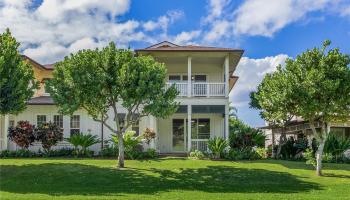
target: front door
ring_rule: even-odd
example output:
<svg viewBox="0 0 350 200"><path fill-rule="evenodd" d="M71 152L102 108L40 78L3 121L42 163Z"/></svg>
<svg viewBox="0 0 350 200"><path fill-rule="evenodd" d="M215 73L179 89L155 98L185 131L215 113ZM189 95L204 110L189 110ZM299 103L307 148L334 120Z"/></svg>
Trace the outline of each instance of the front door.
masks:
<svg viewBox="0 0 350 200"><path fill-rule="evenodd" d="M172 122L172 151L175 152L182 152L186 151L185 146L186 148L185 128L185 120L183 119L173 119Z"/></svg>

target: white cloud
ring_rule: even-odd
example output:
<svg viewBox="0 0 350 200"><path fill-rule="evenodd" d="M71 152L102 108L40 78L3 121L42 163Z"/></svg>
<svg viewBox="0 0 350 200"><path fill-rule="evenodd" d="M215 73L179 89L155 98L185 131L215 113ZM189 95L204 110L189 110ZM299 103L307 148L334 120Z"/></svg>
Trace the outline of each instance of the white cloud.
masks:
<svg viewBox="0 0 350 200"><path fill-rule="evenodd" d="M303 19L308 13L316 11L323 10L330 6L335 1L327 0L271 0L267 1L255 0L247 0L235 11L234 26L235 34L260 35L269 37L273 36L273 34L289 24Z"/></svg>
<svg viewBox="0 0 350 200"><path fill-rule="evenodd" d="M144 23L143 22L143 26L144 30L149 31L153 31L157 29L162 29L165 33L167 30L169 25L175 22L175 21L184 17L184 12L179 10L169 10L166 15L161 16L155 21L150 20Z"/></svg>
<svg viewBox="0 0 350 200"><path fill-rule="evenodd" d="M119 20L120 16L126 13L130 8L130 0L47 0L43 0L40 5L34 6L33 0L0 0L0 32L4 32L5 28L9 28L13 34L21 44L21 51L31 57L42 63L49 63L61 60L64 56L83 48L94 48L103 46L112 41L116 43L119 47L129 47L131 42L147 42L151 43L156 42L160 39L168 38L173 36L168 36L167 32L168 26L185 15L183 12L178 10L172 10L167 12L164 16L160 16L155 23L154 27L149 24L144 26L144 22L135 20ZM152 37L155 33L144 33L148 26L148 30L158 29L156 34L161 36L157 38Z"/></svg>
<svg viewBox="0 0 350 200"><path fill-rule="evenodd" d="M179 44L180 45L192 43L193 39L198 38L200 36L201 32L200 30L194 30L196 31L184 32L186 31L179 33L181 34L176 35L173 41L174 41L175 44Z"/></svg>
<svg viewBox="0 0 350 200"><path fill-rule="evenodd" d="M249 100L249 93L255 90L262 80L264 76L268 73L274 72L276 70L276 66L280 64L284 65L285 61L288 57L287 55L283 54L279 54L279 55L257 59L252 59L247 57L243 57L238 65L235 75L240 76L235 86L230 94L230 98L232 101L234 106L238 107L248 107Z"/></svg>
<svg viewBox="0 0 350 200"><path fill-rule="evenodd" d="M224 10L224 9L230 2L230 0L209 0L209 4L208 8L209 12L207 16L204 18L203 22L206 23L210 22L219 17L223 17L221 15L223 14Z"/></svg>
<svg viewBox="0 0 350 200"><path fill-rule="evenodd" d="M232 28L230 22L229 22L226 20L219 21L219 20L214 22L210 30L205 34L204 39L205 41L212 42L216 41L220 39L225 36L230 36L230 28Z"/></svg>

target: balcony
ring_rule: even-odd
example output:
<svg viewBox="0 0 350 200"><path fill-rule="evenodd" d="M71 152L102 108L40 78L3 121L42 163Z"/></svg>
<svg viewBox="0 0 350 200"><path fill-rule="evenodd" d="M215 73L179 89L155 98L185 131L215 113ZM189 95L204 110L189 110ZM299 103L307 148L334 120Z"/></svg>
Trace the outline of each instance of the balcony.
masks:
<svg viewBox="0 0 350 200"><path fill-rule="evenodd" d="M225 96L225 83L224 83L201 82L191 83L191 94L190 96L203 97L220 97ZM183 97L188 96L188 83L176 82L168 82L166 85L167 90L170 86L175 85L175 87L178 91L179 92L178 96Z"/></svg>

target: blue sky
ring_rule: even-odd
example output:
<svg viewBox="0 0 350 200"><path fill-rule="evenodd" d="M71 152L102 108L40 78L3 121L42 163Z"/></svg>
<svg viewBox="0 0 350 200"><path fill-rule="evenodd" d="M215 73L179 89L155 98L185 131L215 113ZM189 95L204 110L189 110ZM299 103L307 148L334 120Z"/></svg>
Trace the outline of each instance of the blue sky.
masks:
<svg viewBox="0 0 350 200"><path fill-rule="evenodd" d="M230 95L233 105L237 107L239 117L252 126L263 126L263 121L258 117L258 112L250 109L248 105L249 100L248 95L250 91L254 90L266 73L273 72L277 64L283 64L286 58L295 56L306 49L321 45L325 39L330 39L333 47L339 47L342 52L350 53L350 1L346 0L248 0L244 1L224 0L125 0L0 0L0 32L9 27L15 36L21 43L21 52L44 64L59 61L65 56L80 49L102 47L112 40L121 47L141 48L163 40L167 40L180 44L196 44L237 48L245 49L245 53L235 73L241 77L236 86Z"/></svg>

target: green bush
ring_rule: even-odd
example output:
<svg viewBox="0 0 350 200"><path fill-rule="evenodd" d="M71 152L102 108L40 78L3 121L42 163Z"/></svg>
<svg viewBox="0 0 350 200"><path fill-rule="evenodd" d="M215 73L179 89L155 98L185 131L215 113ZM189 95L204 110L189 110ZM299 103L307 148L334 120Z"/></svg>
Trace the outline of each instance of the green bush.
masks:
<svg viewBox="0 0 350 200"><path fill-rule="evenodd" d="M70 137L65 139L74 146L74 152L75 156L85 156L89 157L93 156L94 152L87 149L89 147L95 144L100 143L100 140L99 140L97 135L85 134L81 133L79 134L75 134Z"/></svg>
<svg viewBox="0 0 350 200"><path fill-rule="evenodd" d="M70 157L74 156L74 149L70 148L59 148L61 149L53 150L46 151L42 153L39 150L39 155L41 155L47 157Z"/></svg>
<svg viewBox="0 0 350 200"><path fill-rule="evenodd" d="M264 133L260 130L252 128L238 119L230 119L230 121L229 146L233 149L243 149L249 147L265 147L265 143L266 137Z"/></svg>
<svg viewBox="0 0 350 200"><path fill-rule="evenodd" d="M146 159L150 159L157 158L158 156L158 151L157 153L156 149L149 148L151 149L147 149L147 151L143 152L143 158Z"/></svg>
<svg viewBox="0 0 350 200"><path fill-rule="evenodd" d="M344 153L347 149L350 149L350 139L343 137L338 137L334 134L332 133L327 137L324 148L324 153L327 153L332 155L336 163L339 160L341 162L343 161Z"/></svg>
<svg viewBox="0 0 350 200"><path fill-rule="evenodd" d="M315 155L313 151L313 149L308 148L304 151L303 156L306 160L306 164L313 165L311 166L316 167L316 162Z"/></svg>
<svg viewBox="0 0 350 200"><path fill-rule="evenodd" d="M262 158L258 153L251 148L249 147L245 147L247 148L237 149L239 148L234 149L230 149L230 151L225 155L226 159L233 160L254 160Z"/></svg>
<svg viewBox="0 0 350 200"><path fill-rule="evenodd" d="M8 150L4 150L0 152L0 157L3 158L26 158L37 157L38 155L34 152L31 151L27 149L18 149L20 150L12 151Z"/></svg>
<svg viewBox="0 0 350 200"><path fill-rule="evenodd" d="M268 154L266 149L264 148L256 148L255 152L258 154L259 158L267 158L267 154Z"/></svg>
<svg viewBox="0 0 350 200"><path fill-rule="evenodd" d="M208 140L208 148L210 151L214 159L218 159L222 157L223 154L225 149L228 145L226 140L220 137L215 137L213 138Z"/></svg>
<svg viewBox="0 0 350 200"><path fill-rule="evenodd" d="M300 138L296 140L295 141L293 137L289 137L286 142L286 143L282 145L281 150L281 158L284 159L293 160L302 159L302 156L298 157L297 156L297 155L301 155L308 147L308 142L306 138Z"/></svg>
<svg viewBox="0 0 350 200"><path fill-rule="evenodd" d="M190 152L189 157L193 159L196 159L200 160L205 158L205 154L201 151L197 150Z"/></svg>
<svg viewBox="0 0 350 200"><path fill-rule="evenodd" d="M118 157L118 147L114 145L109 145L111 146L107 145L109 146L103 146L105 147L101 150L99 155L102 157Z"/></svg>

